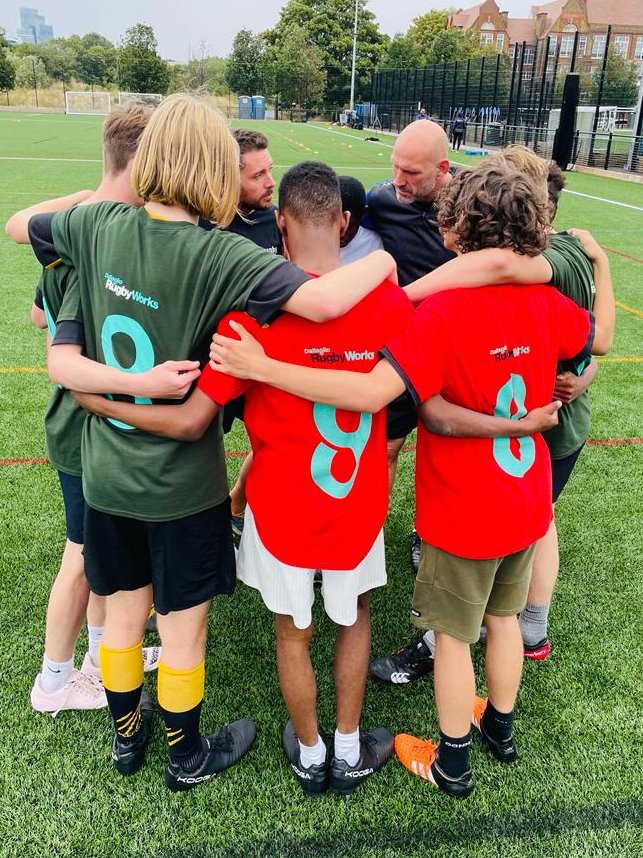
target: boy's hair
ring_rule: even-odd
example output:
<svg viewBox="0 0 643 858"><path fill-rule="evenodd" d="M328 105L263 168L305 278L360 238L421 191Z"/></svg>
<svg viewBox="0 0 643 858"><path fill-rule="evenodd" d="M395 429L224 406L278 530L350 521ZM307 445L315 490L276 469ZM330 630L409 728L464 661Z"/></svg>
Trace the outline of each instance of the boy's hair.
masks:
<svg viewBox="0 0 643 858"><path fill-rule="evenodd" d="M555 162L550 162L548 170L548 194L550 203L553 209L553 215L555 216L557 209L560 196L565 186L566 182L564 174Z"/></svg>
<svg viewBox="0 0 643 858"><path fill-rule="evenodd" d="M342 211L342 201L338 177L334 170L323 162L301 162L291 168L283 175L279 188L279 209L288 213L299 222L326 225L334 223L340 216Z"/></svg>
<svg viewBox="0 0 643 858"><path fill-rule="evenodd" d="M220 112L192 96L177 94L165 99L154 112L142 137L135 157L132 174L132 188L142 200L183 207L192 215L200 215L223 228L229 225L235 215L240 192L239 148Z"/></svg>
<svg viewBox="0 0 643 858"><path fill-rule="evenodd" d="M486 163L473 170L463 170L456 174L440 194L438 200L438 223L442 232L451 232L455 246L463 253L488 248L508 248L529 256L536 256L546 247L550 221L549 203L538 194L529 178L523 173L490 163Z"/></svg>
<svg viewBox="0 0 643 858"><path fill-rule="evenodd" d="M356 220L358 223L363 220L366 209L366 193L363 185L359 180L351 176L342 175L338 177L341 195L342 207L342 211L350 211L352 220Z"/></svg>
<svg viewBox="0 0 643 858"><path fill-rule="evenodd" d="M115 107L108 115L103 124L103 149L104 169L106 173L117 174L123 172L136 153L142 133L146 128L152 113L152 108L140 101L131 101L124 105Z"/></svg>
<svg viewBox="0 0 643 858"><path fill-rule="evenodd" d="M535 189L544 196L548 196L547 186L549 162L539 156L530 148L522 144L512 144L486 158L484 163L492 163L498 166L523 173L534 183Z"/></svg>
<svg viewBox="0 0 643 858"><path fill-rule="evenodd" d="M248 152L268 149L268 140L266 136L260 132L246 129L234 129L232 133L239 146L242 166L243 164L243 156Z"/></svg>

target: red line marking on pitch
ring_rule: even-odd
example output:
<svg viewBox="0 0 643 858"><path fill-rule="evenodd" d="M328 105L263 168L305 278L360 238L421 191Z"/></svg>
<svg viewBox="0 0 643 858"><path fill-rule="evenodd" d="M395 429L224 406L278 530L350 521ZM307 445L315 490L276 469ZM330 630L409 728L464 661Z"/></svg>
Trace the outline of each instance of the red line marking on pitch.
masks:
<svg viewBox="0 0 643 858"><path fill-rule="evenodd" d="M41 465L48 464L49 460L43 457L34 457L32 458L16 458L0 459L0 466L29 465Z"/></svg>
<svg viewBox="0 0 643 858"><path fill-rule="evenodd" d="M643 259L638 258L623 252L607 246L601 245L604 250L640 264L643 264Z"/></svg>

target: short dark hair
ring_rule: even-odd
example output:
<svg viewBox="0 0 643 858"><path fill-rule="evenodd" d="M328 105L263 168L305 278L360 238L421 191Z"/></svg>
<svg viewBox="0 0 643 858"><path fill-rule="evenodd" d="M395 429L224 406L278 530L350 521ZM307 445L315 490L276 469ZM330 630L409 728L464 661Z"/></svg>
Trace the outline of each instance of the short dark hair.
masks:
<svg viewBox="0 0 643 858"><path fill-rule="evenodd" d="M534 257L546 248L550 222L549 204L533 186L534 182L523 173L504 166L488 163L474 169L459 171L438 196L438 224L443 232L452 232L456 246L463 253L488 248L510 248L522 254Z"/></svg>
<svg viewBox="0 0 643 858"><path fill-rule="evenodd" d="M334 170L324 163L308 161L292 166L283 176L279 188L279 209L287 212L299 222L320 223L327 224L332 223L341 215L342 202L338 177Z"/></svg>
<svg viewBox="0 0 643 858"><path fill-rule="evenodd" d="M242 163L243 161L243 156L248 152L268 149L268 139L263 133L251 130L243 129L234 129L232 133L239 146Z"/></svg>
<svg viewBox="0 0 643 858"><path fill-rule="evenodd" d="M342 204L342 210L350 212L352 218L360 222L364 216L366 208L366 194L365 189L361 182L355 177L344 175L338 177L340 188Z"/></svg>
<svg viewBox="0 0 643 858"><path fill-rule="evenodd" d="M556 213L559 199L566 182L565 176L562 171L555 162L550 162L548 169L547 183L549 200L553 210L552 220Z"/></svg>
<svg viewBox="0 0 643 858"><path fill-rule="evenodd" d="M106 172L117 174L123 172L136 153L141 135L145 129L152 114L152 107L142 101L132 100L123 105L117 105L108 115L103 124L103 147L104 165Z"/></svg>

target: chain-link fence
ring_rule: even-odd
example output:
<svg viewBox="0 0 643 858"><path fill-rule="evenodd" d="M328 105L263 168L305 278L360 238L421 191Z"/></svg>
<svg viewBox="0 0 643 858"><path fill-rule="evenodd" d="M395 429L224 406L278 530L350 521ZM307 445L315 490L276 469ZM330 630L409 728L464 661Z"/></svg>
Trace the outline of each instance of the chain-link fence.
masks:
<svg viewBox="0 0 643 858"><path fill-rule="evenodd" d="M399 131L415 118L421 106L429 116L447 127L454 118L461 117L468 123L466 141L483 146L495 146L518 140L550 153L554 135L559 123L565 79L569 73L579 74L580 93L574 154L576 163L612 169L641 170L640 164L643 154L640 143L643 118L640 111L637 119L638 84L635 67L623 59L623 46L608 27L605 34L564 33L560 39L552 35L534 45L525 42L512 46L510 52L420 68L379 72L374 75L371 103L364 106L365 123L370 127Z"/></svg>

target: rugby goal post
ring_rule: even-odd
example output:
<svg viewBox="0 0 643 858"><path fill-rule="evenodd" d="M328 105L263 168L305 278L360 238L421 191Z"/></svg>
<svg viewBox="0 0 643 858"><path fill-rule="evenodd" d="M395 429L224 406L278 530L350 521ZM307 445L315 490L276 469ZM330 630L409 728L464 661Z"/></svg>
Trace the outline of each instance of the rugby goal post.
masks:
<svg viewBox="0 0 643 858"><path fill-rule="evenodd" d="M82 114L105 115L109 114L111 107L111 96L109 92L79 91L65 91L65 114Z"/></svg>
<svg viewBox="0 0 643 858"><path fill-rule="evenodd" d="M163 96L157 93L143 93L123 92L119 92L118 99L119 106L131 101L140 101L152 107L156 107L161 103Z"/></svg>

